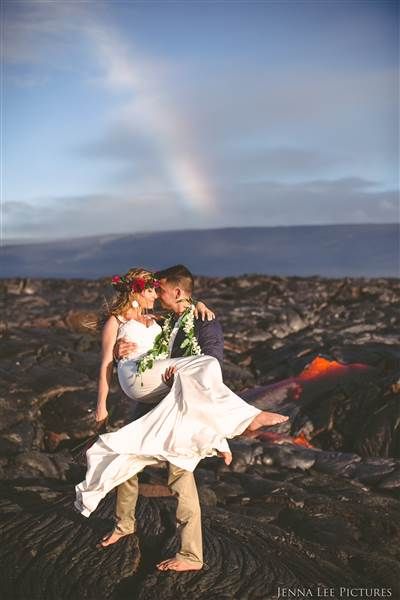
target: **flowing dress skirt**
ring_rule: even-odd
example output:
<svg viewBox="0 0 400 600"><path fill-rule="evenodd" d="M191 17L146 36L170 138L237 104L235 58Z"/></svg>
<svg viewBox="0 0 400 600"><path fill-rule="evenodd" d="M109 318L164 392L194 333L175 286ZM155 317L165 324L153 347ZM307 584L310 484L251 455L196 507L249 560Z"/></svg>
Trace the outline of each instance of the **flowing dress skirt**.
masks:
<svg viewBox="0 0 400 600"><path fill-rule="evenodd" d="M124 391L134 399L144 395L149 399L149 387L153 386L159 397L161 377L167 367L173 365L177 369L172 387L167 394L150 412L115 432L101 435L98 440L86 453L88 466L85 480L77 485L75 506L81 514L88 517L96 508L101 500L112 489L142 470L146 466L162 461L167 461L185 470L193 471L202 458L215 455L219 452L230 452L227 440L241 434L261 411L245 402L223 383L221 370L218 360L210 356L204 355L156 361L152 369L143 373L143 387L139 376L132 376L130 388L125 378L123 385Z"/></svg>

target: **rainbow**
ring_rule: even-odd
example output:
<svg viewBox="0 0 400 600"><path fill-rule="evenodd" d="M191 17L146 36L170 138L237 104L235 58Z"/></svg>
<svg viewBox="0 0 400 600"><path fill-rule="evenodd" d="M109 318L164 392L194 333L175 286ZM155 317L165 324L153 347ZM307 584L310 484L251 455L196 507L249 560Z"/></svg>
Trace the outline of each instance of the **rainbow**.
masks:
<svg viewBox="0 0 400 600"><path fill-rule="evenodd" d="M210 214L216 211L215 195L205 173L201 167L192 146L190 127L178 113L177 108L164 99L160 85L162 78L152 63L144 59L132 58L115 33L108 28L93 26L93 21L87 31L94 45L95 54L105 73L105 83L112 88L123 88L132 94L132 99L122 113L123 119L128 129L134 126L136 132L139 124L152 143L173 190L178 193L179 202L182 208L189 209L199 214L204 213Z"/></svg>

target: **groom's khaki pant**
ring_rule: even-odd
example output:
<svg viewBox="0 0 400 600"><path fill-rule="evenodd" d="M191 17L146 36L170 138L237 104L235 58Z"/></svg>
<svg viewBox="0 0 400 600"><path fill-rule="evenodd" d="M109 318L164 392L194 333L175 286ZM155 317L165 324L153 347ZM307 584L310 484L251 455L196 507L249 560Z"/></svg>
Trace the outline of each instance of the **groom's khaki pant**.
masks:
<svg viewBox="0 0 400 600"><path fill-rule="evenodd" d="M178 523L182 524L181 535L181 550L176 554L176 558L190 562L203 563L201 519L201 512L196 485L193 473L169 463L168 486L177 497L178 501L176 515ZM126 534L133 533L136 529L135 509L138 497L139 484L137 474L117 487L116 524L115 531Z"/></svg>

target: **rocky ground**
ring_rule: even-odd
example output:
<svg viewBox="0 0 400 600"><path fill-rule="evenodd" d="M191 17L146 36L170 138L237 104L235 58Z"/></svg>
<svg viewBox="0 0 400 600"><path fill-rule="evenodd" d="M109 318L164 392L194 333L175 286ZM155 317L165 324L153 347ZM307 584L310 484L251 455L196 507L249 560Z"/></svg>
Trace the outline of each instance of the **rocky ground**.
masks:
<svg viewBox="0 0 400 600"><path fill-rule="evenodd" d="M91 320L110 292L106 280L2 280L2 341L0 375L1 566L0 586L6 600L189 600L266 600L278 597L278 587L292 589L309 587L317 598L317 587L334 588L334 598L346 597L346 590L378 589L368 596L362 591L352 597L400 597L400 388L399 303L400 281L396 279L336 279L253 276L239 278L199 278L195 293L215 310L224 327L226 347L225 382L256 406L290 415L289 423L269 428L253 439L236 438L231 444L235 460L229 468L216 458L203 460L195 472L202 505L206 567L202 571L182 574L156 571L155 562L176 552L179 532L174 519L175 501L167 489L165 465L143 471L138 509L139 536L130 536L104 551L96 548L97 539L111 527L115 496L111 493L88 520L72 511L73 485L84 478L84 470L71 459L71 449L93 432L99 336L83 324ZM115 383L111 392L110 431L130 421L133 406Z"/></svg>

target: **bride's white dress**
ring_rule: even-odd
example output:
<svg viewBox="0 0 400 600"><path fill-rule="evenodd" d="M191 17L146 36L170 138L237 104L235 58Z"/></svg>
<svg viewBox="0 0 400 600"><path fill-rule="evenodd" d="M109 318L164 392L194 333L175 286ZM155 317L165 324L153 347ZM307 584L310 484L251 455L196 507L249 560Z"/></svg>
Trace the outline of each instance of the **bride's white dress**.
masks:
<svg viewBox="0 0 400 600"><path fill-rule="evenodd" d="M216 455L217 451L230 452L227 440L243 432L261 411L245 402L223 383L221 370L218 360L210 356L203 355L155 361L153 368L143 374L144 389L153 388L159 394L161 376L169 365L174 365L177 369L172 387L167 394L150 412L115 432L101 435L98 440L87 452L87 468L86 479L77 485L75 506L83 516L89 516L96 508L103 497L112 489L142 470L146 466L165 460L191 472L202 458ZM161 329L155 322L149 327L131 319L120 325L118 337L127 337L139 343L135 353L119 362L118 374L122 389L132 398L139 398L142 389L140 376L136 376L136 361L152 347L154 339Z"/></svg>

